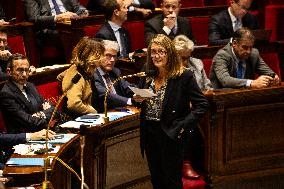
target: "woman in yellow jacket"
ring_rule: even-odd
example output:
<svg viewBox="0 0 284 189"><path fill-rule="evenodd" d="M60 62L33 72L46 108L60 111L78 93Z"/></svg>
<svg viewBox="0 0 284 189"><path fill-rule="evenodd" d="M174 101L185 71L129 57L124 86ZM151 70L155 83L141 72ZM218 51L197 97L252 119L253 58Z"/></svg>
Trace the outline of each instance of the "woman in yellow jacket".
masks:
<svg viewBox="0 0 284 189"><path fill-rule="evenodd" d="M71 117L75 117L83 115L89 113L97 113L97 111L93 105L97 102L92 102L96 93L96 88L92 86L92 82L95 69L99 64L99 62L103 57L104 52L104 48L102 44L94 38L88 37L83 37L78 43L75 47L72 52L71 67L62 73L58 75L57 79L62 82L62 91L67 93L66 94L67 99L65 104L67 112ZM64 103L63 106L64 109Z"/></svg>

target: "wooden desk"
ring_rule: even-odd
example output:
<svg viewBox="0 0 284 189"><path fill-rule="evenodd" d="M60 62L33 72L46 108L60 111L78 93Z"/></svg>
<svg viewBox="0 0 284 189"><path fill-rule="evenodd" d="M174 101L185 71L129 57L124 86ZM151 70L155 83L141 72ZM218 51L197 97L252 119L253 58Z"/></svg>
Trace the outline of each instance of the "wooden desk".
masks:
<svg viewBox="0 0 284 189"><path fill-rule="evenodd" d="M279 189L284 187L284 140L283 136L284 132L284 82L282 86L263 89L258 89L252 90L248 89L228 91L216 91L207 95L210 103L210 111L201 123L201 127L204 134L205 148L205 169L209 175L207 177L210 187L219 189L228 188L234 188L238 189L245 188L256 189L263 188L267 188Z"/></svg>
<svg viewBox="0 0 284 189"><path fill-rule="evenodd" d="M32 65L38 66L39 61L36 48L36 43L34 34L33 29L33 24L30 22L19 22L17 23L12 23L8 25L5 25L1 26L1 30L5 32L9 35L13 36L18 35L22 35L24 40L25 49L28 57Z"/></svg>
<svg viewBox="0 0 284 189"><path fill-rule="evenodd" d="M3 172L3 176L8 177L12 177L13 179L11 185L19 187L22 186L28 186L36 184L41 184L44 179L44 168L41 166L6 166ZM60 145L60 149L58 153L54 154L49 154L49 156L55 156L61 158L64 162L69 163L76 157L74 153L79 148L78 143L79 145L79 136L77 135L68 142ZM48 171L50 176L49 177L51 180L56 179L56 184L62 189L65 187L60 187L61 182L66 181L62 178L70 178L70 172L64 167L56 161L54 159L51 166L51 170ZM27 157L36 158L45 158L47 155L38 155L28 156L13 154L12 157L17 158L23 158ZM56 171L51 171L52 170Z"/></svg>
<svg viewBox="0 0 284 189"><path fill-rule="evenodd" d="M232 90L228 89L212 91L206 94L210 104L210 109L206 116L201 120L200 125L201 130L204 135L205 151L204 162L205 177L208 184L207 188L222 189L260 189L282 189L284 186L284 140L283 136L284 132L284 82L282 86L260 89L250 89ZM138 188L147 189L151 188L146 160L141 158L139 143L139 114L135 114L121 119L110 122L100 126L86 128L81 130L86 138L84 158L85 176L87 185L93 189L118 188ZM60 188L70 188L70 176L55 162L51 175L51 179L54 186ZM79 142L75 140L67 145L65 150L61 151L59 157L66 157L64 160L68 161L79 148ZM74 158L78 158L77 154Z"/></svg>

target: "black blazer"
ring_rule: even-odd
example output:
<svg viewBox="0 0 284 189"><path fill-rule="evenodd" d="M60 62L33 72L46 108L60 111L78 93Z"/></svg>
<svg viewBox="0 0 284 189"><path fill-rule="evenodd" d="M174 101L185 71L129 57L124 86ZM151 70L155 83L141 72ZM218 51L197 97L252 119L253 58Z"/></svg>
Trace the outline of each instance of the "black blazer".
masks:
<svg viewBox="0 0 284 189"><path fill-rule="evenodd" d="M8 80L8 81L3 87L0 93L0 105L3 116L8 133L22 133L38 131L42 129L47 127L48 121L51 116L53 109L53 107L47 110L42 110L42 104L44 101L38 92L33 84L27 81L27 85L26 93L31 96L31 102L28 101L24 95L20 90L12 81ZM35 117L31 116L36 112L40 112L38 111L42 111L46 114L47 119Z"/></svg>
<svg viewBox="0 0 284 189"><path fill-rule="evenodd" d="M164 25L163 21L164 17L161 13L160 15L155 16L155 17L150 19L145 22L144 35L145 33L145 44L148 45L153 36L157 34L162 34L167 35L164 31L163 29ZM190 39L194 41L195 41L193 36L192 33L192 29L188 19L179 16L178 15L177 20L178 29L176 34L170 33L169 36L172 40L175 36L182 34L185 35Z"/></svg>
<svg viewBox="0 0 284 189"><path fill-rule="evenodd" d="M15 134L4 134L0 133L0 144L1 148L3 146L12 146L22 143L26 143L26 135L25 133Z"/></svg>
<svg viewBox="0 0 284 189"><path fill-rule="evenodd" d="M42 29L55 29L55 25L54 16L52 16L51 11L50 4L49 6L48 0L25 0L24 3L26 18ZM78 0L61 0L66 10L72 12L76 13L76 12L85 7L80 6Z"/></svg>
<svg viewBox="0 0 284 189"><path fill-rule="evenodd" d="M117 94L108 94L107 103L108 109L112 109L116 107L123 107L127 105L128 98L132 98L132 97L134 93L130 90L128 86L133 86L127 82L127 81L123 79L124 80L120 80L114 84L114 87ZM98 70L97 69L94 75L95 81L95 85L97 89L99 96L99 104L103 104L104 99L106 90L106 87L101 74L100 74ZM120 77L121 73L119 69L117 68L113 68L113 69L109 74L110 79L113 81ZM100 113L103 110L99 110Z"/></svg>
<svg viewBox="0 0 284 189"><path fill-rule="evenodd" d="M109 23L107 22L105 22L101 27L97 33L96 33L95 37L98 38L108 40L117 41L116 37L115 36L114 32L111 27ZM122 30L123 34L126 47L126 52L128 55L131 51L131 46L130 37L128 31L124 28L122 26Z"/></svg>
<svg viewBox="0 0 284 189"><path fill-rule="evenodd" d="M224 45L228 43L230 38L232 37L234 32L232 22L227 8L226 10L222 11L211 18L209 25L208 34L209 32L209 44L212 45ZM242 21L243 27L247 27L252 30L258 29L259 27L258 21L256 17L253 15L249 13L247 13L242 19Z"/></svg>
<svg viewBox="0 0 284 189"><path fill-rule="evenodd" d="M186 69L182 75L174 79L169 79L167 86L163 103L162 112L160 121L161 127L166 134L173 140L177 140L183 136L185 132L193 129L196 125L199 119L207 112L208 106L208 102L198 86L192 72ZM145 134L144 127L145 129L145 105L146 104L142 103L141 112L141 146L143 151L144 136ZM144 79L140 85L141 88L149 88L150 83L146 83ZM192 110L190 107L190 102L192 105Z"/></svg>

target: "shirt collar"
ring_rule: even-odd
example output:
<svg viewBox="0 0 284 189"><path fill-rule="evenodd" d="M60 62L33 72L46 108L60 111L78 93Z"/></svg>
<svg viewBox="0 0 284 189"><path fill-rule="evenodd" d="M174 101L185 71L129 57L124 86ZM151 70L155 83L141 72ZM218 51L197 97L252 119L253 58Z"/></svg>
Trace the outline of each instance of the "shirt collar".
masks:
<svg viewBox="0 0 284 189"><path fill-rule="evenodd" d="M231 47L232 52L233 56L233 60L234 59L237 64L240 60L236 55L232 46Z"/></svg>
<svg viewBox="0 0 284 189"><path fill-rule="evenodd" d="M98 67L97 69L101 76L103 76L107 74L107 73L104 72L101 68L102 67Z"/></svg>
<svg viewBox="0 0 284 189"><path fill-rule="evenodd" d="M111 27L114 32L118 31L121 27L113 22L109 21L107 22L109 23Z"/></svg>
<svg viewBox="0 0 284 189"><path fill-rule="evenodd" d="M14 81L12 82L22 91L24 91L24 87L26 87L26 84L22 85Z"/></svg>
<svg viewBox="0 0 284 189"><path fill-rule="evenodd" d="M231 9L229 6L228 10L230 18L233 24L234 23L235 23L237 19L237 18L232 14Z"/></svg>

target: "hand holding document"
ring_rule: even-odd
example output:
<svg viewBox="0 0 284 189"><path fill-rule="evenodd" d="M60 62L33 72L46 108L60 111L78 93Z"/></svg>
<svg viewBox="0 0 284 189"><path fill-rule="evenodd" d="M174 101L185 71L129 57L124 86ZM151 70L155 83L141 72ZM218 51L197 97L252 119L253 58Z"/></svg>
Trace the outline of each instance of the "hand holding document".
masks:
<svg viewBox="0 0 284 189"><path fill-rule="evenodd" d="M148 89L141 89L134 87L129 86L129 87L135 94L140 96L144 98L150 98L155 96L157 95Z"/></svg>

